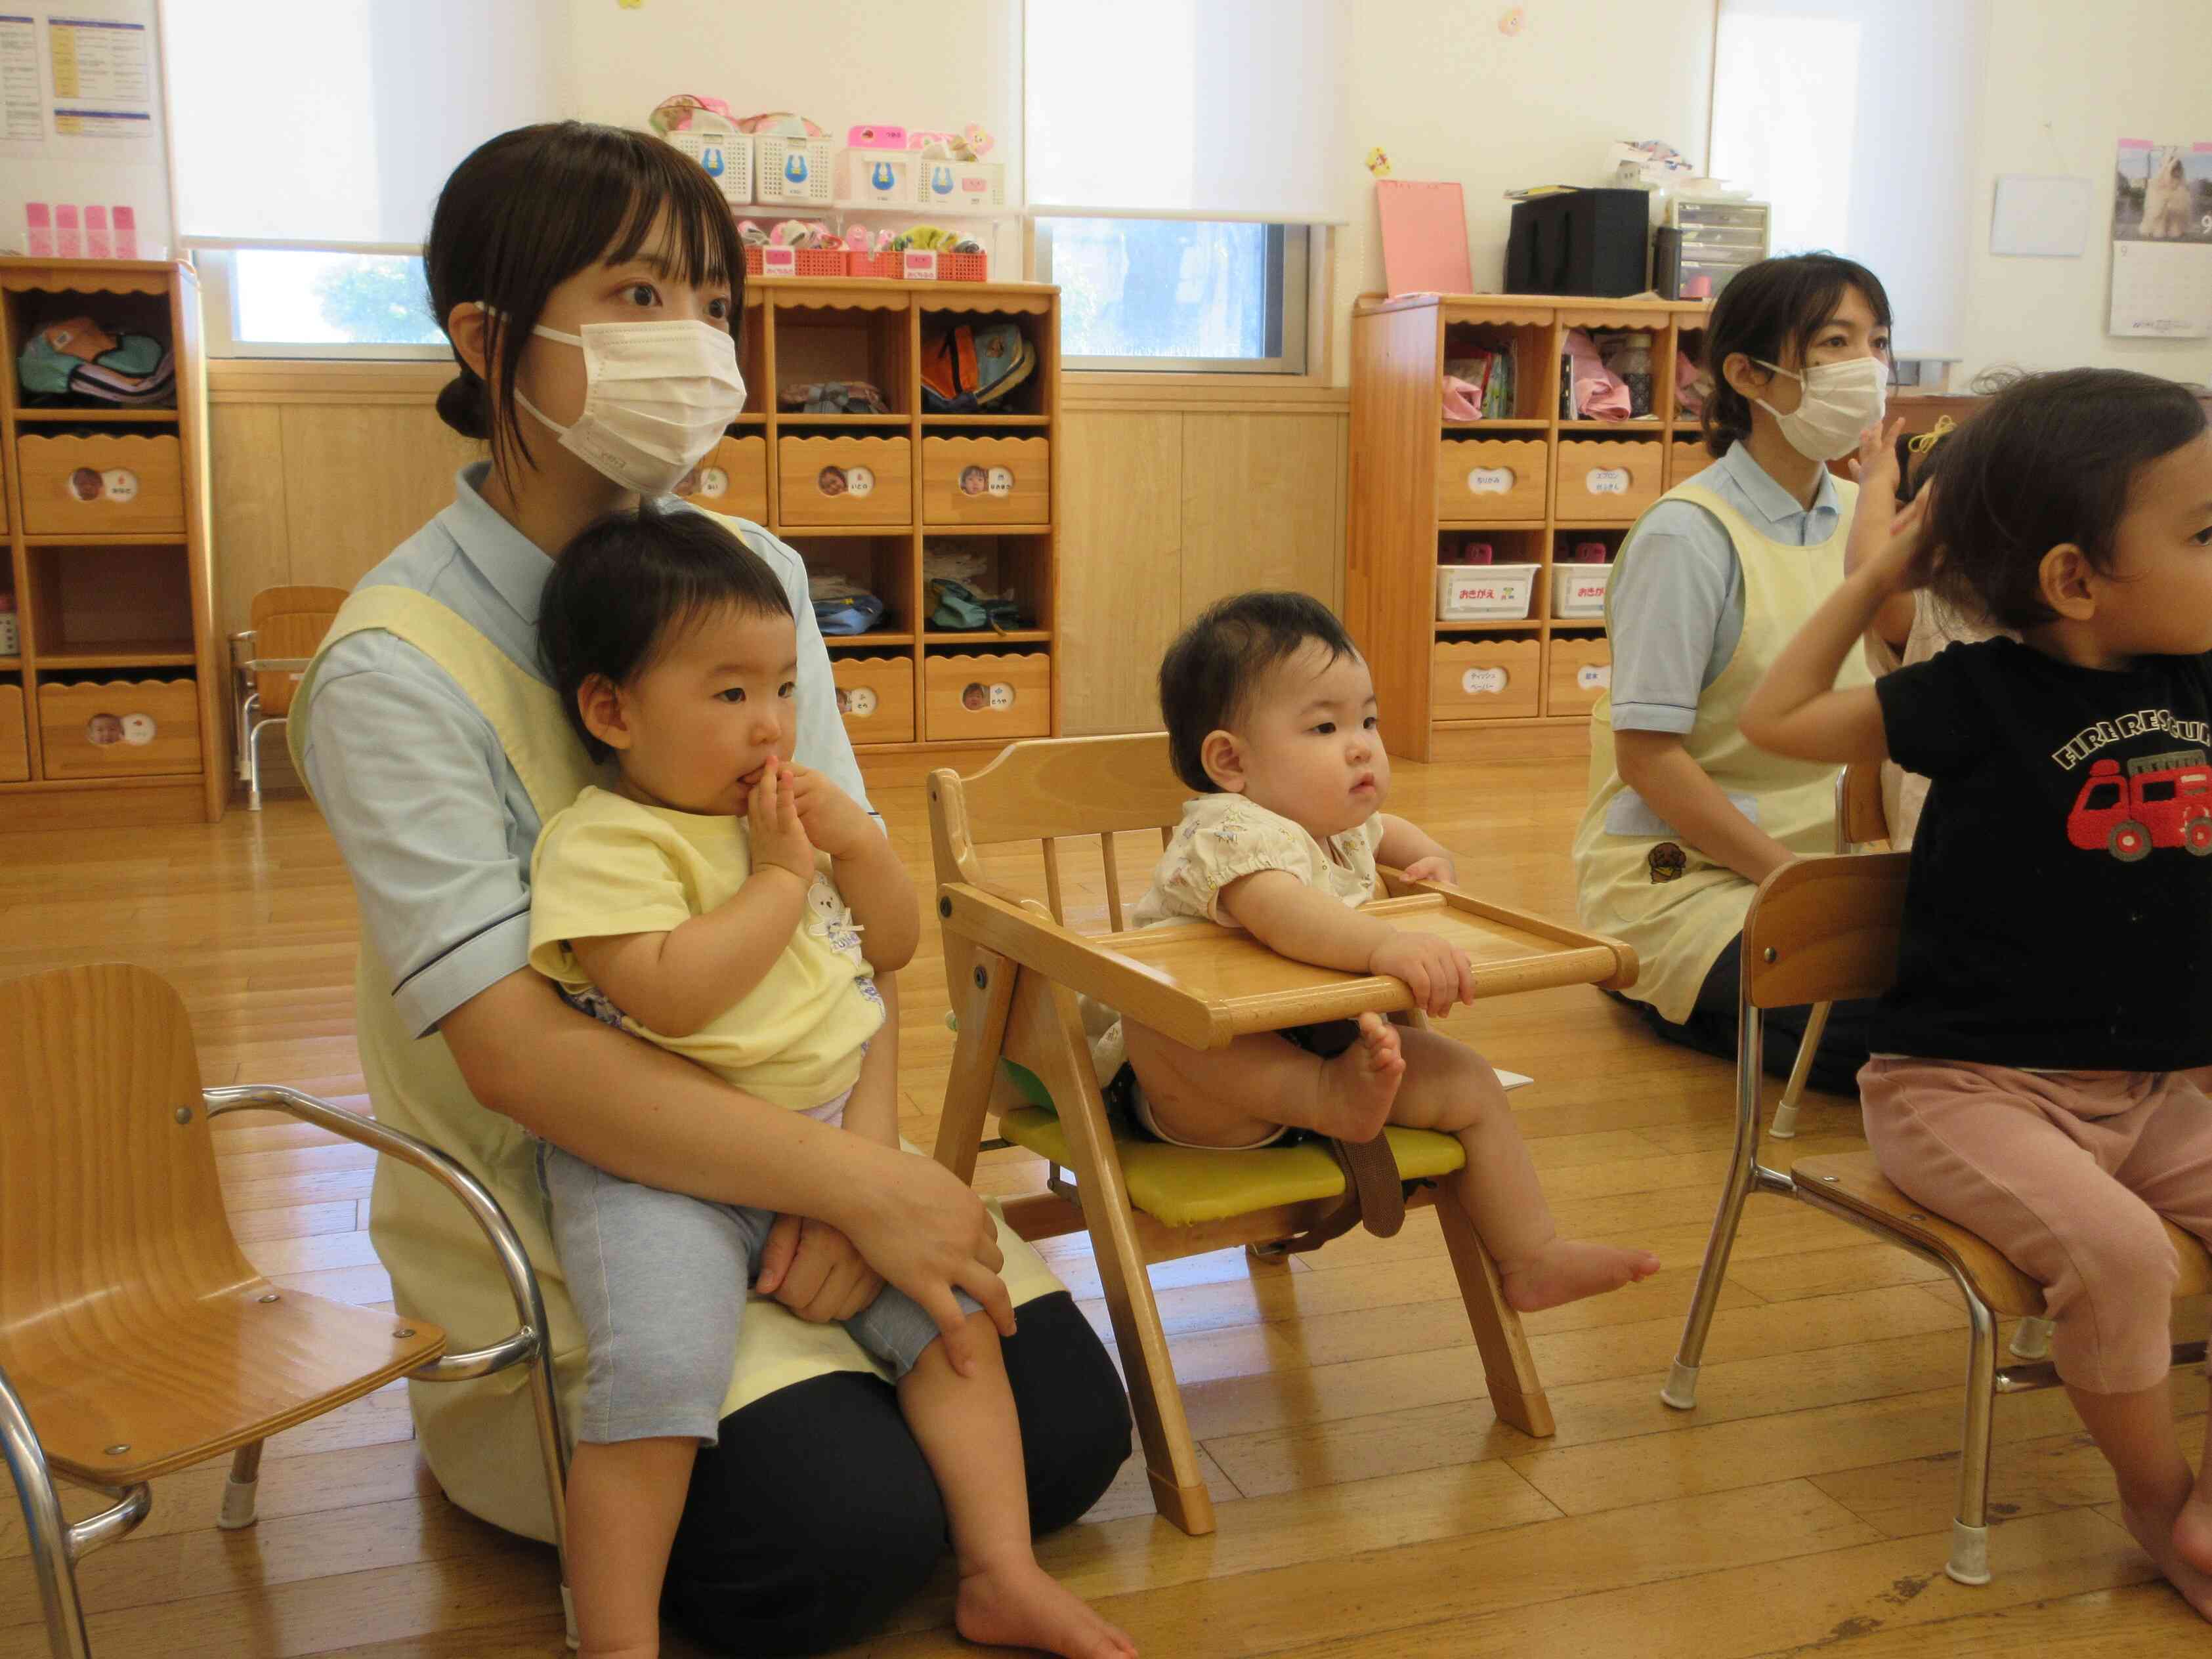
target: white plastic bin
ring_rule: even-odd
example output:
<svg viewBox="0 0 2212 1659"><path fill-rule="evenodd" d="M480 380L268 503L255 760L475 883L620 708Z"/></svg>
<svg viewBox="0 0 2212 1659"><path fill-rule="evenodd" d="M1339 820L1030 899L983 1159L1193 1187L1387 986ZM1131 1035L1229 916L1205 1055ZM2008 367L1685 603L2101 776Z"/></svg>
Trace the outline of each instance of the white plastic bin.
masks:
<svg viewBox="0 0 2212 1659"><path fill-rule="evenodd" d="M755 135L755 201L763 205L791 204L826 207L832 204L835 146L828 137L802 138L773 135Z"/></svg>
<svg viewBox="0 0 2212 1659"><path fill-rule="evenodd" d="M1563 562L1553 564L1553 571L1551 613L1553 617L1564 619L1595 618L1603 616L1612 564Z"/></svg>
<svg viewBox="0 0 2212 1659"><path fill-rule="evenodd" d="M1534 563L1496 563L1486 565L1441 564L1437 568L1436 619L1450 622L1526 619L1530 614L1535 578L1540 567Z"/></svg>

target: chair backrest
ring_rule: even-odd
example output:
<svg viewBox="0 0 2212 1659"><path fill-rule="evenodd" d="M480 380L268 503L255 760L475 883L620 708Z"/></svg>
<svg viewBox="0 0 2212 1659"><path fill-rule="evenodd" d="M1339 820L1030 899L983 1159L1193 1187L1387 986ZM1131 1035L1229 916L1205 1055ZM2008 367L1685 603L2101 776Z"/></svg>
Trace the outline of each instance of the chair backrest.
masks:
<svg viewBox="0 0 2212 1659"><path fill-rule="evenodd" d="M1837 793L1839 832L1846 847L1863 847L1889 840L1880 764L1856 763L1845 768L1840 776Z"/></svg>
<svg viewBox="0 0 2212 1659"><path fill-rule="evenodd" d="M304 659L316 652L348 594L343 588L291 586L265 589L256 594L250 607L250 623L255 635L252 655L258 659ZM258 672L254 677L260 712L265 716L287 716L301 677L295 672Z"/></svg>
<svg viewBox="0 0 2212 1659"><path fill-rule="evenodd" d="M1742 957L1749 1000L1760 1009L1873 997L1887 990L1895 977L1909 854L1893 853L1807 858L1785 866L1768 877L1754 896L1744 924Z"/></svg>
<svg viewBox="0 0 2212 1659"><path fill-rule="evenodd" d="M1114 838L1119 834L1155 830L1162 848L1193 792L1174 775L1164 732L1121 737L1029 740L1012 744L980 772L964 779L948 769L933 772L928 781L933 846L939 883L964 882L1018 900L1023 896L988 875L978 849L1015 843L1039 843L1046 902L1055 921L1066 924L1068 889L1058 842L1076 837L1097 837L1108 921L1116 931L1125 925L1121 876ZM1157 851L1148 846L1146 878Z"/></svg>
<svg viewBox="0 0 2212 1659"><path fill-rule="evenodd" d="M191 1029L180 998L158 975L126 964L106 964L50 971L0 984L0 1363L40 1371L73 1351L72 1329L141 1338L158 1346L167 1313L201 1296L251 1284L257 1276L237 1247L224 1212Z"/></svg>

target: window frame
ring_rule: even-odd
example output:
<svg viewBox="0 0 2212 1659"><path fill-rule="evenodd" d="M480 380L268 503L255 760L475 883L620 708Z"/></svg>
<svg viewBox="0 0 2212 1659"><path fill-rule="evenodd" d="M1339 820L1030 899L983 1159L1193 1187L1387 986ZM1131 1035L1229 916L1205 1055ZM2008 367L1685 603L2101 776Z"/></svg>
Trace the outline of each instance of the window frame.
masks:
<svg viewBox="0 0 2212 1659"><path fill-rule="evenodd" d="M365 258L422 258L421 246L301 244L239 244L193 246L191 256L201 282L204 349L210 359L269 359L294 361L451 362L451 346L442 341L434 344L362 342L270 342L244 340L236 337L236 253L263 251L359 255Z"/></svg>
<svg viewBox="0 0 2212 1659"><path fill-rule="evenodd" d="M1277 381L1307 381L1322 370L1327 339L1316 339L1315 319L1326 319L1327 308L1316 293L1331 252L1326 226L1273 222L1267 225L1273 290L1270 296L1272 331L1281 344L1277 355L1269 358L1171 357L1090 356L1063 350L1060 365L1068 372L1133 377L1174 375L1238 378L1262 377ZM1057 220L1125 218L1152 223L1187 222L1192 216L1101 213L1060 210L1030 216L1032 276L1037 283L1054 283L1051 226Z"/></svg>

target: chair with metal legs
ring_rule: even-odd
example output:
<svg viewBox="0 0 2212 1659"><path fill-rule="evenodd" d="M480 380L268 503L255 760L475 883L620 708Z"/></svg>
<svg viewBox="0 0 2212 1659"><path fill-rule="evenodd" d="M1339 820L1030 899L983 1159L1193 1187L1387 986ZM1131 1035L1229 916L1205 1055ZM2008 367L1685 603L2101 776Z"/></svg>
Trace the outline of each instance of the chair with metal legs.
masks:
<svg viewBox="0 0 2212 1659"><path fill-rule="evenodd" d="M1960 1486L1946 1573L1964 1584L1988 1583L1987 1492L1994 1396L2057 1386L2060 1379L2049 1362L1997 1367L1997 1317L2044 1317L2043 1290L1978 1236L1919 1208L1883 1177L1870 1152L1800 1158L1786 1170L1767 1166L1758 1158L1764 1009L1878 996L1894 980L1908 855L1887 853L1802 860L1778 870L1761 884L1747 916L1743 939L1734 1155L1677 1354L1661 1397L1670 1407L1692 1410L1702 1355L1744 1207L1753 1192L1795 1198L1942 1267L1963 1295L1970 1324ZM2201 1242L2167 1224L2179 1265L2176 1298L2212 1291L2212 1262ZM2202 1363L2206 1343L2175 1344L2174 1365Z"/></svg>
<svg viewBox="0 0 2212 1659"><path fill-rule="evenodd" d="M56 1659L90 1659L74 1565L90 1550L127 1534L151 1510L150 1480L228 1452L233 1460L217 1524L235 1529L253 1524L264 1440L400 1379L461 1382L518 1365L527 1367L557 1549L564 1552L566 1459L541 1290L522 1246L491 1194L442 1152L366 1117L285 1087L203 1088L183 1004L167 983L143 969L111 964L48 972L0 985L0 1446L22 1505L51 1651ZM436 1326L270 1285L240 1253L222 1206L210 1120L240 1109L280 1111L400 1160L438 1180L471 1214L498 1260L514 1302L517 1328L486 1348L453 1354ZM55 1475L116 1499L111 1507L74 1524L63 1516Z"/></svg>
<svg viewBox="0 0 2212 1659"><path fill-rule="evenodd" d="M301 678L349 593L343 588L313 586L284 586L263 590L251 602L251 628L231 635L238 733L238 774L248 788L248 809L258 811L261 806L259 740L264 731L285 725Z"/></svg>

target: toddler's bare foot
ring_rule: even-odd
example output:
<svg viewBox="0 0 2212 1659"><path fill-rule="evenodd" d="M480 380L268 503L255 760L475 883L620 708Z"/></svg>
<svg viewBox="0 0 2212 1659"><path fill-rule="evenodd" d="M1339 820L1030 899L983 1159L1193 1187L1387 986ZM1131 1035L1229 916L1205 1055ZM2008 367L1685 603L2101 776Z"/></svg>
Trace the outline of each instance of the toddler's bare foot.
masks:
<svg viewBox="0 0 2212 1659"><path fill-rule="evenodd" d="M1322 1064L1318 1103L1313 1128L1322 1134L1354 1143L1370 1141L1382 1131L1404 1077L1405 1065L1398 1028L1377 1014L1360 1015L1358 1040L1340 1054Z"/></svg>
<svg viewBox="0 0 2212 1659"><path fill-rule="evenodd" d="M981 1570L962 1577L957 1595L954 1622L962 1637L979 1644L1033 1648L1073 1659L1135 1659L1138 1650L1130 1636L1108 1622L1079 1596L1062 1586L1032 1561L1013 1568Z"/></svg>
<svg viewBox="0 0 2212 1659"><path fill-rule="evenodd" d="M1555 1239L1523 1261L1499 1267L1505 1299L1517 1312L1530 1313L1615 1290L1651 1276L1660 1269L1659 1258L1647 1251L1617 1248L1589 1242Z"/></svg>
<svg viewBox="0 0 2212 1659"><path fill-rule="evenodd" d="M2182 1539L2186 1532L2192 1548L2201 1542L2208 1521L2200 1504L2185 1504L2177 1520L2133 1508L2124 1500L2120 1505L2123 1521L2136 1540L2169 1583L2201 1615L2212 1620L2212 1575L2194 1564L2183 1552Z"/></svg>
<svg viewBox="0 0 2212 1659"><path fill-rule="evenodd" d="M2184 1504L2172 1528L2172 1542L2176 1552L2187 1565L2201 1573L2212 1575L2212 1498L2195 1494Z"/></svg>

